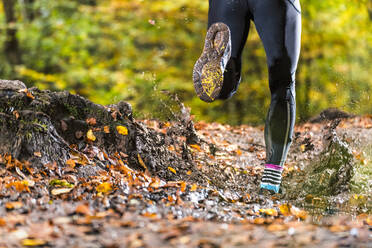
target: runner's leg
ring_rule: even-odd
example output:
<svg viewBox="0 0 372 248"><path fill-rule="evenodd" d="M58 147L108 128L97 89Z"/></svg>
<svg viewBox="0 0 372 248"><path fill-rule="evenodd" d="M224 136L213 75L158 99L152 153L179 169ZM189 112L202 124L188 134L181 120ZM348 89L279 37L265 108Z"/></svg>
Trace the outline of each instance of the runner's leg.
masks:
<svg viewBox="0 0 372 248"><path fill-rule="evenodd" d="M264 46L266 54L269 73L269 84L271 95L271 104L268 112L265 129L266 155L266 164L264 173L262 179L261 187L278 192L281 181L281 174L292 139L292 135L295 121L296 108L295 97L295 73L299 56L300 46L301 24L301 18L299 0L249 0L252 11L255 24Z"/></svg>
<svg viewBox="0 0 372 248"><path fill-rule="evenodd" d="M209 0L208 28L213 24L219 22L225 23L229 27L231 34L231 44L232 46L231 57L225 69L223 86L220 94L218 98L221 99L226 99L232 96L236 91L240 82L241 66L241 55L248 35L250 22L249 19L247 1L245 0Z"/></svg>

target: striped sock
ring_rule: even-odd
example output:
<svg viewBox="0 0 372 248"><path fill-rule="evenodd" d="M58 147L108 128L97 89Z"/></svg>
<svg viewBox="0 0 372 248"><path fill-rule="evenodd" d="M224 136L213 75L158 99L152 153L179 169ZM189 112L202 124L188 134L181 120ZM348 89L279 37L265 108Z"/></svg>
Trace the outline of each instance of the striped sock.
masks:
<svg viewBox="0 0 372 248"><path fill-rule="evenodd" d="M260 187L266 189L273 191L276 193L280 192L279 191L281 180L282 176L281 176L283 169L281 166L272 164L266 164L265 167L263 175L261 180L261 184Z"/></svg>

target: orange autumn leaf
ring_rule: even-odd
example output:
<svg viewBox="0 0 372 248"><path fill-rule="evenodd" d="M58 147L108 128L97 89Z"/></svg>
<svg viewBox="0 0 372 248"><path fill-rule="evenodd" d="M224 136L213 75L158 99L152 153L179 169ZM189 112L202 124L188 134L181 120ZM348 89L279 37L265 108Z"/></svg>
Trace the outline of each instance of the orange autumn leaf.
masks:
<svg viewBox="0 0 372 248"><path fill-rule="evenodd" d="M90 215L88 216L92 215L92 214L88 205L84 204L81 204L77 206L75 210L75 212L83 215Z"/></svg>
<svg viewBox="0 0 372 248"><path fill-rule="evenodd" d="M142 214L142 216L150 218L158 218L158 215L155 213L146 212Z"/></svg>
<svg viewBox="0 0 372 248"><path fill-rule="evenodd" d="M30 192L30 189L28 188L29 182L26 180L21 180L23 181L18 181L12 182L6 185L6 188L10 188L13 187L19 192L25 191Z"/></svg>
<svg viewBox="0 0 372 248"><path fill-rule="evenodd" d="M273 232L286 230L288 228L285 225L281 224L274 224L276 223L269 225L267 228L268 231Z"/></svg>
<svg viewBox="0 0 372 248"><path fill-rule="evenodd" d="M96 123L97 123L95 118L91 117L91 118L86 119L86 123L89 125L93 125L92 126L96 125Z"/></svg>
<svg viewBox="0 0 372 248"><path fill-rule="evenodd" d="M194 149L195 149L200 152L201 150L200 146L196 144L191 144L190 147Z"/></svg>
<svg viewBox="0 0 372 248"><path fill-rule="evenodd" d="M147 170L147 167L141 157L140 154L137 154L138 161L141 166L146 170Z"/></svg>
<svg viewBox="0 0 372 248"><path fill-rule="evenodd" d="M181 192L185 192L187 184L185 183L187 182L181 182L180 186L181 188Z"/></svg>
<svg viewBox="0 0 372 248"><path fill-rule="evenodd" d="M17 92L21 92L26 93L26 95L27 97L32 99L33 101L35 98L30 91L26 88L27 89L21 89Z"/></svg>
<svg viewBox="0 0 372 248"><path fill-rule="evenodd" d="M104 133L108 134L109 132L110 134L110 130L109 126L104 126Z"/></svg>
<svg viewBox="0 0 372 248"><path fill-rule="evenodd" d="M190 170L189 171L188 170L186 174L188 175L191 175L192 173L192 171Z"/></svg>
<svg viewBox="0 0 372 248"><path fill-rule="evenodd" d="M265 219L263 218L255 218L253 222L254 224L261 225L265 223Z"/></svg>
<svg viewBox="0 0 372 248"><path fill-rule="evenodd" d="M6 208L10 210L14 209L18 209L22 207L23 207L23 203L18 201L16 202L7 202L5 205Z"/></svg>
<svg viewBox="0 0 372 248"><path fill-rule="evenodd" d="M242 155L242 151L239 149L237 149L236 152L237 155L240 156Z"/></svg>
<svg viewBox="0 0 372 248"><path fill-rule="evenodd" d="M74 168L76 165L75 161L73 159L69 159L66 161L66 165L67 165L72 168Z"/></svg>

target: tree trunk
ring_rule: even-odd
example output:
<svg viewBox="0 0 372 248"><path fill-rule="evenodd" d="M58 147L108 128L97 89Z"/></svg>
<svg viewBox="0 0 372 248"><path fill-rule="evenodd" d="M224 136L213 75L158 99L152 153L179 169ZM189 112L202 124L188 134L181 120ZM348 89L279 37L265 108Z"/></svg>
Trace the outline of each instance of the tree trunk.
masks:
<svg viewBox="0 0 372 248"><path fill-rule="evenodd" d="M4 47L4 52L7 57L7 58L11 64L15 65L20 63L21 62L21 58L20 56L21 54L19 50L19 44L16 35L17 31L16 22L15 12L14 9L16 1L14 0L3 0L3 5L5 14L6 26L6 39Z"/></svg>

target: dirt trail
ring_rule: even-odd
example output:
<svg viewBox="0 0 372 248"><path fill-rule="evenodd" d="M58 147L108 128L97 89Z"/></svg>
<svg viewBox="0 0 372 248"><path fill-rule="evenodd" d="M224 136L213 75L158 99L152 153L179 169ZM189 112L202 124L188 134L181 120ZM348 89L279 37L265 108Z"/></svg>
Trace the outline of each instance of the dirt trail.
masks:
<svg viewBox="0 0 372 248"><path fill-rule="evenodd" d="M330 122L302 124L296 127L294 140L284 172L283 193L270 196L258 195L258 187L265 159L262 127L239 126L235 127L213 123L192 123L187 109L181 106L182 118L177 122L161 122L153 120L136 121L130 118L119 121L108 112L104 116L109 122L113 117L116 124L129 126L129 131L136 130L130 137L110 129L110 136L120 140L131 139L144 147L136 145L132 153L127 154L111 144L107 150L103 142L106 131L104 127L95 127L96 140L92 139L89 130L95 121L91 116L83 115L83 126L82 137L78 138L78 145L69 143L64 154L67 160L56 163L40 163L41 153L37 151L27 154L28 160L20 160L8 154L0 154L0 247L40 246L53 247L209 247L291 246L326 247L338 246L371 247L372 237L371 177L372 173L372 120L370 116L348 118L337 125ZM16 95L29 104L38 99L44 92L23 90ZM9 113L4 113L9 120L15 118L21 125L26 110ZM61 133L53 137L63 136L66 129L58 120L55 130ZM70 97L67 93L53 94L59 97ZM9 96L14 96L11 90L1 92ZM97 105L93 106L106 112L106 109ZM51 120L48 115L36 115ZM163 161L164 154L170 154ZM141 154L149 155L142 159ZM136 137L142 140L138 143Z"/></svg>

